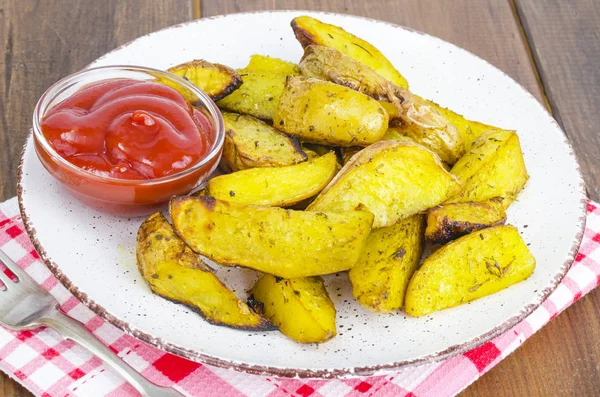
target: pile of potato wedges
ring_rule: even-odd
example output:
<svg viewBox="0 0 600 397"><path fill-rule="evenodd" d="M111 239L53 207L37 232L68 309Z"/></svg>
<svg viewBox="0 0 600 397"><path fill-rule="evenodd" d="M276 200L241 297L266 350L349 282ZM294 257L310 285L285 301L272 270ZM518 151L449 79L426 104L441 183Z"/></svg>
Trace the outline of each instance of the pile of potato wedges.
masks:
<svg viewBox="0 0 600 397"><path fill-rule="evenodd" d="M470 120L411 92L406 80L375 46L338 27L304 16L293 19L291 26L305 52L298 64L260 55L252 56L248 65L239 70L201 60L193 61L168 69L206 91L222 109L226 134L221 165L224 174L211 179L203 190L189 196L172 198L169 207L170 222L159 212L142 223L137 238L138 269L154 293L197 310L210 323L244 329L263 330L278 329L293 340L306 343L322 342L336 336L336 311L320 276L346 271L356 299L366 309L387 314L401 310L412 316L421 316L492 294L531 276L536 262L516 228L506 224L506 210L524 187L528 177L517 133ZM244 302L223 284L202 258L224 265L251 268L262 274ZM423 259L424 244L433 244L433 253Z"/></svg>

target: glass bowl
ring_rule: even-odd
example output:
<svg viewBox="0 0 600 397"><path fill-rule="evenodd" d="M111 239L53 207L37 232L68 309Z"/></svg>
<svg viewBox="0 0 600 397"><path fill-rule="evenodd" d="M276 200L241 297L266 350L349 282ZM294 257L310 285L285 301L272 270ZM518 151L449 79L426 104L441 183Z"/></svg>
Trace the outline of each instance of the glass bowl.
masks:
<svg viewBox="0 0 600 397"><path fill-rule="evenodd" d="M86 204L98 209L122 216L130 216L148 214L165 203L173 196L186 194L206 181L218 165L222 151L224 139L224 124L221 113L209 96L188 81L167 72L145 67L133 66L107 66L95 68L90 68L68 76L51 86L41 97L35 107L33 117L33 130L34 144L37 155L46 170L55 178L74 196ZM208 140L212 142L208 155L191 167L173 174L161 178L142 180L128 180L102 176L79 168L58 154L46 139L41 129L42 119L48 110L88 85L95 83L115 79L130 79L152 81L160 81L179 91L187 101L206 115L213 127Z"/></svg>

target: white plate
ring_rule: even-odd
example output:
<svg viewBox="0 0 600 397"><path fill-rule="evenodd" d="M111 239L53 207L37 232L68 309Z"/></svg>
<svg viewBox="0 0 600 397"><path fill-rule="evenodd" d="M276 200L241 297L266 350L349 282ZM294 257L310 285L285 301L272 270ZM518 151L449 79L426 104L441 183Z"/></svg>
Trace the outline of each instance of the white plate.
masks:
<svg viewBox="0 0 600 397"><path fill-rule="evenodd" d="M191 359L250 372L288 376L318 376L327 377L377 373L415 363L439 359L471 349L511 326L533 310L556 286L570 265L579 243L585 220L585 191L577 163L570 145L558 125L534 97L501 71L468 52L434 37L383 22L343 15L302 12L267 12L224 16L190 22L144 36L102 57L91 65L128 64L164 68L196 58L202 58L236 67L244 67L250 55L258 53L297 62L303 53L290 28L290 20L297 15L311 14L327 22L339 25L376 45L407 78L413 91L476 120L518 131L531 178L515 204L508 211L508 221L518 227L537 260L537 269L528 280L490 297L421 318L410 318L401 313L390 315L370 314L353 301L346 274L326 277L329 291L337 307L338 338L320 345L300 345L277 332L255 333L210 325L189 309L153 295L137 271L134 255L135 234L142 220L117 218L93 211L69 196L42 167L29 140L24 150L19 185L21 210L29 233L43 259L67 288L95 311L117 326L151 344ZM220 269L219 274L242 297L255 276L251 271Z"/></svg>

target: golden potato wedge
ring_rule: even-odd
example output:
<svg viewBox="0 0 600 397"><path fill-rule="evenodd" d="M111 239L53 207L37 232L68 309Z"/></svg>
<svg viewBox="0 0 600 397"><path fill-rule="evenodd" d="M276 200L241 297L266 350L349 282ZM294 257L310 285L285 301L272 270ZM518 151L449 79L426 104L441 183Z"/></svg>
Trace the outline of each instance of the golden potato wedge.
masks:
<svg viewBox="0 0 600 397"><path fill-rule="evenodd" d="M331 152L334 148L334 147L317 144L306 142L301 142L301 146L304 151L308 150L314 152L317 156L321 156Z"/></svg>
<svg viewBox="0 0 600 397"><path fill-rule="evenodd" d="M310 205L306 210L313 211L323 211L340 212L358 209L371 212L375 217L373 228L393 225L399 220L424 211L440 204L460 191L461 185L455 176L446 171L442 163L434 153L417 144L395 141L380 141L364 149L354 156Z"/></svg>
<svg viewBox="0 0 600 397"><path fill-rule="evenodd" d="M504 224L506 220L506 215L504 207L502 203L503 198L494 198L480 202L470 202L442 205L434 208L429 211L427 217L427 225L425 233L425 239L430 242L437 244L443 244L480 229Z"/></svg>
<svg viewBox="0 0 600 397"><path fill-rule="evenodd" d="M431 101L427 101L439 111L456 127L463 138L463 141L467 150L471 147L474 142L485 132L490 131L499 131L503 129L479 122L470 120L459 114L449 109L443 107Z"/></svg>
<svg viewBox="0 0 600 397"><path fill-rule="evenodd" d="M456 127L434 106L427 101L414 94L405 96L406 100L402 103L399 118L390 124L399 134L407 136L417 143L421 144L434 152L445 162L449 164L454 164L465 152L465 144L462 136Z"/></svg>
<svg viewBox="0 0 600 397"><path fill-rule="evenodd" d="M208 62L204 60L194 60L169 68L167 71L187 80L199 88L216 101L225 97L240 87L242 80L238 72L224 65Z"/></svg>
<svg viewBox="0 0 600 397"><path fill-rule="evenodd" d="M442 160L450 164L455 163L465 152L463 138L455 126L435 107L428 102L404 89L393 84L368 67L335 49L322 46L307 46L299 66L302 76L330 81L358 91L378 100L387 100L392 103L397 111L390 111L387 106L382 106L389 116L397 117L393 124L401 134L409 137L438 154Z"/></svg>
<svg viewBox="0 0 600 397"><path fill-rule="evenodd" d="M376 312L389 313L397 310L402 307L407 286L419 263L423 247L424 215L415 215L400 221L394 225L374 230L369 237L359 260L349 271L348 275L353 287L353 295L361 305Z"/></svg>
<svg viewBox="0 0 600 397"><path fill-rule="evenodd" d="M333 83L315 79L307 79L299 77L291 77L287 80L286 85L273 119L273 125L277 128L304 141L325 145L350 146L365 146L381 139L388 127L388 117L386 112L376 100L361 93Z"/></svg>
<svg viewBox="0 0 600 397"><path fill-rule="evenodd" d="M411 279L405 297L405 312L413 316L421 316L464 303L492 294L528 278L535 270L535 260L515 227L510 225L504 225L484 229L462 237L442 247L427 258Z"/></svg>
<svg viewBox="0 0 600 397"><path fill-rule="evenodd" d="M227 172L263 167L278 167L296 164L306 161L308 157L296 139L280 132L254 117L234 113L222 112L225 126L225 138L220 166Z"/></svg>
<svg viewBox="0 0 600 397"><path fill-rule="evenodd" d="M297 39L304 48L312 44L331 47L347 55L371 68L380 75L394 84L404 88L408 88L408 83L404 77L398 72L387 58L376 48L371 44L364 40L359 38L339 27L334 25L324 23L314 18L307 16L301 16L293 19L291 25Z"/></svg>
<svg viewBox="0 0 600 397"><path fill-rule="evenodd" d="M235 328L254 330L264 330L273 329L272 325L258 314L254 312L218 279L213 270L205 264L199 256L188 248L185 244L175 233L172 227L161 213L155 213L142 223L138 231L136 251L138 268L142 276L154 293L175 302L184 304L195 310L205 319L212 324L229 326Z"/></svg>
<svg viewBox="0 0 600 397"><path fill-rule="evenodd" d="M346 55L334 48L316 45L310 45L305 48L304 55L298 65L301 75L307 78L314 78L332 82L360 92L377 100L386 100L391 102L395 99L403 100L402 95L406 90L398 87L378 74L372 69L358 61Z"/></svg>
<svg viewBox="0 0 600 397"><path fill-rule="evenodd" d="M498 130L485 132L476 140L471 148L453 167L451 171L462 182L463 188L461 194L453 198L448 202L474 202L487 200L496 197L503 197L502 203L505 209L514 201L526 183L529 177L526 170L518 136L514 131Z"/></svg>
<svg viewBox="0 0 600 397"><path fill-rule="evenodd" d="M259 279L250 291L249 305L272 321L282 333L294 340L303 343L318 343L327 341L336 335L336 310L326 290L321 277L312 277L289 279L285 279L266 274Z"/></svg>
<svg viewBox="0 0 600 397"><path fill-rule="evenodd" d="M272 207L262 207L238 204L215 199L211 197L176 197L170 201L170 214L176 231L193 250L222 265L246 267L285 278L295 278L333 273L351 268L357 261L370 231L373 218L371 213L359 211L351 211L343 213L328 213L295 211Z"/></svg>
<svg viewBox="0 0 600 397"><path fill-rule="evenodd" d="M264 120L271 120L278 104L280 96L283 91L287 76L298 76L299 73L297 65L282 60L261 55L253 55L250 59L249 63L245 68L238 70L241 76L243 83L241 87L230 95L219 101L217 105L224 109L238 113L248 114Z"/></svg>
<svg viewBox="0 0 600 397"><path fill-rule="evenodd" d="M244 204L285 207L290 206L319 193L331 180L337 172L337 157L332 151L323 156L295 165L283 167L261 168L250 169L215 177L209 181L208 186L209 194L216 199Z"/></svg>

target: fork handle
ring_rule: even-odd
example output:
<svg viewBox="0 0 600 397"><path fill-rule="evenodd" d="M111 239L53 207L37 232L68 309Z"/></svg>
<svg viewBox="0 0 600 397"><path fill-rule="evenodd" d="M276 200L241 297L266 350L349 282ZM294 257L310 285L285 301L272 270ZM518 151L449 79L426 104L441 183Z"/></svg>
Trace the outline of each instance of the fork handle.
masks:
<svg viewBox="0 0 600 397"><path fill-rule="evenodd" d="M101 342L79 322L66 315L57 308L48 312L40 322L54 329L61 334L64 338L73 340L101 359L106 364L115 370L139 392L142 396L155 397L153 396L170 397L181 397L182 394L171 388L167 388L155 385L146 379L121 359L117 355Z"/></svg>

